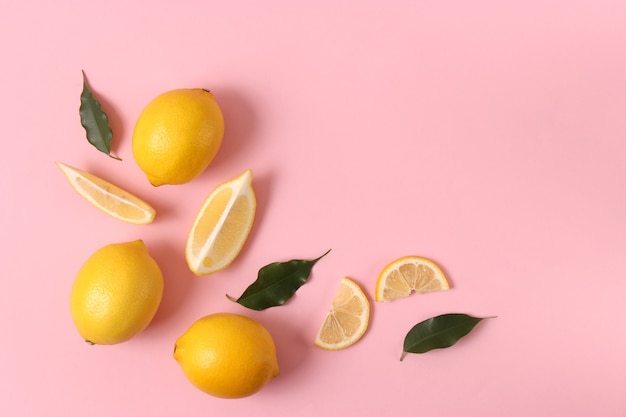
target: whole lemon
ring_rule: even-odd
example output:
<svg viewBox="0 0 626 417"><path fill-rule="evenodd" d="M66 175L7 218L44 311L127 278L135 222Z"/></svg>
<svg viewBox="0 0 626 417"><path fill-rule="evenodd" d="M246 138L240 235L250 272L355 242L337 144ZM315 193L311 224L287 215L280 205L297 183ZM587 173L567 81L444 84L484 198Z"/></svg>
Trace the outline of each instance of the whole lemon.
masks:
<svg viewBox="0 0 626 417"><path fill-rule="evenodd" d="M203 172L216 155L222 142L224 131L224 122L223 115L212 93L202 89L177 89L162 94L155 98L143 109L136 123L132 139L132 148L134 157L139 167L146 175L150 183L155 186L166 184L184 184L195 178Z"/></svg>
<svg viewBox="0 0 626 417"><path fill-rule="evenodd" d="M174 350L174 357L191 383L204 392L217 397L226 398L239 398L249 396L259 391L271 380L279 374L275 345L271 335L262 325L250 318L232 313L216 313L204 317L195 322L176 342Z"/></svg>
<svg viewBox="0 0 626 417"><path fill-rule="evenodd" d="M121 343L131 338L140 332L150 323L156 312L161 301L163 290L163 278L160 268L150 255L143 241L137 240L130 242L110 244L101 248L88 258L79 271L71 290L70 303L71 314L75 325L81 337L89 343L107 345Z"/></svg>

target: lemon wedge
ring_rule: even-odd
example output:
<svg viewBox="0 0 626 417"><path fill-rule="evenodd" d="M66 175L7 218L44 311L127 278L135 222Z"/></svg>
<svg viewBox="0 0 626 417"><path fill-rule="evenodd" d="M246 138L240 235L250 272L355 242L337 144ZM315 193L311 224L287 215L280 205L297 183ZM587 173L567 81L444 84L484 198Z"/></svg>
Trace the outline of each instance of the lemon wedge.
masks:
<svg viewBox="0 0 626 417"><path fill-rule="evenodd" d="M341 280L339 288L333 301L331 310L328 312L317 334L314 344L322 349L331 350L338 350L346 348L357 342L363 335L367 329L369 321L370 309L369 301L359 285L349 278L345 277Z"/></svg>
<svg viewBox="0 0 626 417"><path fill-rule="evenodd" d="M94 175L79 169L57 161L56 164L68 179L71 185L80 195L97 208L115 218L124 221L135 224L146 224L153 221L156 213L154 208L144 201L128 192Z"/></svg>
<svg viewBox="0 0 626 417"><path fill-rule="evenodd" d="M375 297L376 301L389 301L395 299L410 296L413 292L422 293L431 292L449 289L449 284L444 274L438 266L432 260L417 256L406 256L392 262L385 267L380 274L377 280L375 292Z"/></svg>
<svg viewBox="0 0 626 417"><path fill-rule="evenodd" d="M207 275L224 269L236 258L246 241L254 220L256 208L256 201L254 192L251 185L252 179L252 170L247 170L237 177L220 184L208 195L195 219L188 236L185 252L187 262L190 269L197 275Z"/></svg>

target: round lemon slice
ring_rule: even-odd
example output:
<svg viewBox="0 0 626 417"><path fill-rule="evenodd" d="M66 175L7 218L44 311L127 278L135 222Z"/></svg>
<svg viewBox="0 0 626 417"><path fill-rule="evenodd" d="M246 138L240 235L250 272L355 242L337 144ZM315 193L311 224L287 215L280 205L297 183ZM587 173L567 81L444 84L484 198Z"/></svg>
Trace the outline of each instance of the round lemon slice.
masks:
<svg viewBox="0 0 626 417"><path fill-rule="evenodd" d="M255 217L256 205L255 195L251 185L252 177L252 170L247 170L235 178L224 182L216 187L207 197L195 219L188 236L185 253L189 268L197 275L207 275L222 270L232 263L241 250L249 234Z"/></svg>
<svg viewBox="0 0 626 417"><path fill-rule="evenodd" d="M94 175L79 169L57 161L56 164L68 179L71 185L80 195L97 208L115 218L124 221L135 224L146 224L153 221L156 213L154 208L144 201L119 187L108 182Z"/></svg>
<svg viewBox="0 0 626 417"><path fill-rule="evenodd" d="M422 293L431 292L449 289L449 284L444 274L438 266L432 260L417 256L406 256L392 262L385 267L380 274L377 280L375 292L376 301L389 301L395 299L410 296L413 292Z"/></svg>
<svg viewBox="0 0 626 417"><path fill-rule="evenodd" d="M370 309L369 301L363 291L355 282L345 277L341 280L339 288L333 301L331 310L328 312L317 334L314 344L319 347L328 350L338 350L346 348L357 342L363 335L367 329L369 321Z"/></svg>

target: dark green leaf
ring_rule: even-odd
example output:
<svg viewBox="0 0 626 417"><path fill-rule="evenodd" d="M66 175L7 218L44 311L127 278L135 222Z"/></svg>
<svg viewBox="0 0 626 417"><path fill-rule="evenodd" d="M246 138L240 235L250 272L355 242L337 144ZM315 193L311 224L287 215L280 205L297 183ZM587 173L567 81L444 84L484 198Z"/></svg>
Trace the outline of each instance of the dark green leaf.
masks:
<svg viewBox="0 0 626 417"><path fill-rule="evenodd" d="M106 113L103 111L99 102L93 95L88 86L84 71L83 72L83 90L80 99L81 103L79 111L81 123L86 132L87 140L100 151L115 159L121 160L118 157L111 155L111 149L112 133Z"/></svg>
<svg viewBox="0 0 626 417"><path fill-rule="evenodd" d="M290 299L301 286L306 283L316 262L330 252L330 249L326 253L315 259L311 260L304 260L296 259L285 262L277 262L269 264L259 270L257 280L250 285L237 300L227 295L228 298L248 308L255 310L263 310L271 307L283 305L286 301Z"/></svg>
<svg viewBox="0 0 626 417"><path fill-rule="evenodd" d="M450 347L467 334L484 318L478 318L463 314L446 314L433 317L419 323L412 328L405 337L403 351L400 360L404 358L407 353L424 353L434 349Z"/></svg>

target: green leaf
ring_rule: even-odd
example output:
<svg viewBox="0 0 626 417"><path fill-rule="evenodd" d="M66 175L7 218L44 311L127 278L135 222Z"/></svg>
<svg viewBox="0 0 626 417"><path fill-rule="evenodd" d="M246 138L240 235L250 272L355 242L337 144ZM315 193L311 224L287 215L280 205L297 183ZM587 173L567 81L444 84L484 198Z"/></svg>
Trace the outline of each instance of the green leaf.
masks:
<svg viewBox="0 0 626 417"><path fill-rule="evenodd" d="M235 299L227 295L230 300L238 303L247 308L260 311L272 307L282 305L293 296L298 289L307 281L314 265L323 257L331 251L329 250L316 259L310 260L293 259L287 262L279 262L271 263L263 267L259 270L257 280L250 285L239 298Z"/></svg>
<svg viewBox="0 0 626 417"><path fill-rule="evenodd" d="M86 132L87 140L100 151L117 160L122 160L111 154L112 131L109 125L108 117L101 107L100 103L93 95L88 86L84 70L83 73L83 90L80 97L81 104L79 111L81 123Z"/></svg>
<svg viewBox="0 0 626 417"><path fill-rule="evenodd" d="M419 323L412 328L405 337L403 351L400 360L402 361L407 353L424 353L434 349L450 347L467 334L480 322L485 319L473 317L465 314L445 314L430 318Z"/></svg>

